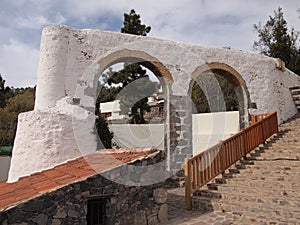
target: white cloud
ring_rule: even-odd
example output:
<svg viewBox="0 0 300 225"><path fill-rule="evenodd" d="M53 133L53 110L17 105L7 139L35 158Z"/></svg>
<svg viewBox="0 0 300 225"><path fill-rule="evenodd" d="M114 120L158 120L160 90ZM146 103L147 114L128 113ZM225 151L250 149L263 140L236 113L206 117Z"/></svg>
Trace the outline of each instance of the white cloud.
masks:
<svg viewBox="0 0 300 225"><path fill-rule="evenodd" d="M230 46L233 48L251 51L253 42L257 38L253 30L253 24L258 23L260 20L264 24L268 18L278 6L282 6L285 13L285 17L288 21L289 26L293 26L300 31L300 24L296 13L297 5L296 1L284 1L280 0L270 1L260 1L256 0L248 1L235 0L195 1L182 1L182 4L167 5L163 4L157 4L161 6L154 10L146 7L141 7L141 11L138 11L146 22L152 26L152 30L151 35L173 40L191 42L205 45L218 46L216 47Z"/></svg>
<svg viewBox="0 0 300 225"><path fill-rule="evenodd" d="M41 15L28 17L23 17L17 18L17 22L16 20L17 26L18 28L29 29L40 29L40 27L42 27L46 25L61 24L65 22L66 20L62 15L58 14L52 19L54 20L49 20L49 19Z"/></svg>
<svg viewBox="0 0 300 225"><path fill-rule="evenodd" d="M300 31L300 22L296 11L300 6L299 0L254 0L250 1L238 0L156 0L149 1L133 0L110 1L102 0L91 0L87 1L75 0L0 0L0 52L0 72L5 76L7 81L10 85L19 86L34 85L36 81L38 48L41 28L47 25L62 24L85 28L94 27L110 30L115 30L122 26L123 14L133 8L140 14L144 23L152 27L151 36L178 41L221 47L230 46L235 49L239 49L251 51L253 42L257 36L253 31L253 24L261 21L263 25L269 17L278 6L282 6L289 26Z"/></svg>
<svg viewBox="0 0 300 225"><path fill-rule="evenodd" d="M6 85L11 86L17 87L32 86L36 85L37 76L37 72L38 56L39 51L23 43L21 43L15 40L11 39L9 44L0 47L1 52L0 57L0 71L2 75L6 81Z"/></svg>

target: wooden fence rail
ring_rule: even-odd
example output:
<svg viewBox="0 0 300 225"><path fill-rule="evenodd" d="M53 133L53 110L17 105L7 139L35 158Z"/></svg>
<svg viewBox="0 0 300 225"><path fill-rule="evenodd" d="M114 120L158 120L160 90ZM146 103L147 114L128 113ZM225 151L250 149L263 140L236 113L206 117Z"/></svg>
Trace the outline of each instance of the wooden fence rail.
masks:
<svg viewBox="0 0 300 225"><path fill-rule="evenodd" d="M194 192L217 176L222 173L241 158L246 156L249 152L264 142L274 134L278 132L277 112L266 114L265 116L261 114L255 118L255 121L252 125L236 134L203 152L189 159L185 159L185 201L187 210L191 210L191 197Z"/></svg>
<svg viewBox="0 0 300 225"><path fill-rule="evenodd" d="M264 114L252 114L251 117L251 124L253 124L259 121L260 121L266 117L272 114L270 113L266 113Z"/></svg>

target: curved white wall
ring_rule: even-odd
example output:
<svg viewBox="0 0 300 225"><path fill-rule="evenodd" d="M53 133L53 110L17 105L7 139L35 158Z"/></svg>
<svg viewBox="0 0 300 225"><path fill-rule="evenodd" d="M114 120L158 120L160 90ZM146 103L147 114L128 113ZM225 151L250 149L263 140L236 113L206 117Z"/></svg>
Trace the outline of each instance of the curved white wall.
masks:
<svg viewBox="0 0 300 225"><path fill-rule="evenodd" d="M38 76L37 85L35 106L35 110L39 110L54 107L57 101L62 98L66 95L65 90L65 78L67 61L68 45L69 39L66 32L66 29L61 28L53 29L50 27L43 30L41 42L39 61L38 70Z"/></svg>

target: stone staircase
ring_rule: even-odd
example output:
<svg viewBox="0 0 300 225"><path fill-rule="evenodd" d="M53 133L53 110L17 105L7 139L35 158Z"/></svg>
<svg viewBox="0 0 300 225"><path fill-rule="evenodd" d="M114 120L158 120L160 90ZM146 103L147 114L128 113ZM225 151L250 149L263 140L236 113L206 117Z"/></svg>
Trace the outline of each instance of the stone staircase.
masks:
<svg viewBox="0 0 300 225"><path fill-rule="evenodd" d="M193 209L203 211L215 211L236 214L236 220L232 224L300 224L300 112L293 119L280 126L280 132L271 139L265 144L260 146L254 150L248 155L246 160L242 160L216 179L195 193L192 199Z"/></svg>
<svg viewBox="0 0 300 225"><path fill-rule="evenodd" d="M290 88L290 91L296 106L297 110L300 111L300 86L298 86Z"/></svg>

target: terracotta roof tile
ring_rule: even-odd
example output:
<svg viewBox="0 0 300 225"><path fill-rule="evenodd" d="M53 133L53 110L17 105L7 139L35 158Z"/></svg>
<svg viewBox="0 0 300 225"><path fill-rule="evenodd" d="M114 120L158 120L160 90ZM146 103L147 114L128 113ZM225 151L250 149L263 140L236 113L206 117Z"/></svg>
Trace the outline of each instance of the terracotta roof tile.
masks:
<svg viewBox="0 0 300 225"><path fill-rule="evenodd" d="M13 196L8 197L10 196L5 196L1 197L2 199L0 201L0 207L4 207L5 206L13 203L16 202L16 198L17 197Z"/></svg>
<svg viewBox="0 0 300 225"><path fill-rule="evenodd" d="M96 153L83 157L78 158L67 162L50 169L35 173L29 176L20 178L19 181L12 183L0 182L0 212L10 205L17 204L18 202L33 198L39 195L61 187L81 179L87 178L96 174L118 166L131 161L140 157L146 156L157 151L155 150L141 151L141 149L120 149L116 150L109 150L99 151Z"/></svg>
<svg viewBox="0 0 300 225"><path fill-rule="evenodd" d="M65 174L57 170L48 170L43 173L45 176L46 177L52 179L58 178L63 176Z"/></svg>
<svg viewBox="0 0 300 225"><path fill-rule="evenodd" d="M76 181L77 178L73 176L71 176L67 175L69 176L64 176L60 178L56 179L55 180L56 183L60 185L65 185L73 182Z"/></svg>

